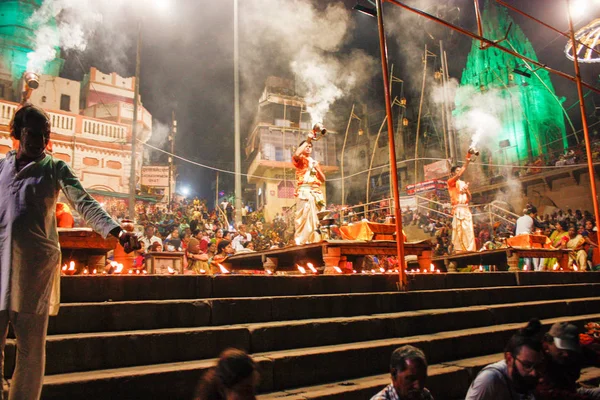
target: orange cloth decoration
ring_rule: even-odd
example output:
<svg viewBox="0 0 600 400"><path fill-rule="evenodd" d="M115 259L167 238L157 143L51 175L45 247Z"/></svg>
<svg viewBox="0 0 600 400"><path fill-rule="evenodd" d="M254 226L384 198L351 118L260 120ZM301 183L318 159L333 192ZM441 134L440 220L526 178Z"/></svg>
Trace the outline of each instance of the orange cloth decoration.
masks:
<svg viewBox="0 0 600 400"><path fill-rule="evenodd" d="M56 208L56 212L57 226L63 228L74 228L74 219L69 206L65 203L57 202Z"/></svg>
<svg viewBox="0 0 600 400"><path fill-rule="evenodd" d="M395 224L387 224L375 223L367 221L360 221L340 228L340 231L344 240L362 240L366 241L375 240L394 240L393 235L396 228ZM406 236L403 231L404 241L406 243Z"/></svg>

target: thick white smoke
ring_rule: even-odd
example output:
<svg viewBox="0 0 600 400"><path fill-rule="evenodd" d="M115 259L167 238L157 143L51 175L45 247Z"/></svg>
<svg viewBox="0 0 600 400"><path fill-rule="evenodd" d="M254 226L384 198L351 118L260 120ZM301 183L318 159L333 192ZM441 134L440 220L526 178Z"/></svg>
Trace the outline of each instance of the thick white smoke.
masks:
<svg viewBox="0 0 600 400"><path fill-rule="evenodd" d="M250 46L255 50L254 54L248 54L250 60L245 63L253 66L244 71L247 79L252 80L266 65L287 64L288 68L294 73L299 87L304 88L308 111L313 122L321 122L335 101L349 94L350 91L366 82L377 71L375 61L363 51L356 50L348 54L342 55L338 53L346 41L352 28L349 9L341 2L332 2L323 9L317 9L312 2L305 0L250 0L243 3L243 19L251 30L251 36L244 36L244 42L250 42Z"/></svg>
<svg viewBox="0 0 600 400"><path fill-rule="evenodd" d="M28 54L28 60L27 71L42 72L47 63L55 58L58 46L67 51L71 50L84 51L87 47L88 41L95 28L102 22L102 15L98 6L101 2L89 0L46 0L30 19L30 23L34 28L35 50Z"/></svg>

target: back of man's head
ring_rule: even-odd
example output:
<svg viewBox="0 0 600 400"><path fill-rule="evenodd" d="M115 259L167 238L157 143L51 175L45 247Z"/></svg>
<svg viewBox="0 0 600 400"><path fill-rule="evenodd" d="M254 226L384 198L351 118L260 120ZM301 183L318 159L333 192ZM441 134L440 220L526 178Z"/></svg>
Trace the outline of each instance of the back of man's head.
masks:
<svg viewBox="0 0 600 400"><path fill-rule="evenodd" d="M18 140L21 140L21 134L24 128L36 135L49 136L51 129L49 116L41 108L29 103L17 110L11 123L10 132L13 137Z"/></svg>

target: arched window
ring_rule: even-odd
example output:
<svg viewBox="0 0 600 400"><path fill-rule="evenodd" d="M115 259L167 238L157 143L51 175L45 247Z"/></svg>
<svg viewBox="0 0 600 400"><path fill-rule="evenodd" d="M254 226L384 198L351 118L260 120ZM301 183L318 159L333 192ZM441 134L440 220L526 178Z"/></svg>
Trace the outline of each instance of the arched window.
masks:
<svg viewBox="0 0 600 400"><path fill-rule="evenodd" d="M294 193L295 189L293 181L281 181L278 185L278 198L288 198L286 199L294 198Z"/></svg>

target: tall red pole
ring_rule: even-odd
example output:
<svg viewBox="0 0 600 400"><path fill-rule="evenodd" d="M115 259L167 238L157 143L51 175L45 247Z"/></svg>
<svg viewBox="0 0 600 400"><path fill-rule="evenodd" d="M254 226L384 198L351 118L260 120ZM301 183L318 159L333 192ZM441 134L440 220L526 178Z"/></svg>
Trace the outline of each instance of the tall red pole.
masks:
<svg viewBox="0 0 600 400"><path fill-rule="evenodd" d="M595 174L592 157L591 145L589 135L588 125L585 106L579 65L577 51L578 48L575 36L571 14L570 5L570 0L566 0L569 25L570 36L573 48L573 56L575 71L575 75L578 93L585 142L588 168L589 172L590 186L592 196L595 218L597 224L600 223L600 213L597 194Z"/></svg>
<svg viewBox="0 0 600 400"><path fill-rule="evenodd" d="M392 109L392 103L390 89L387 50L382 11L382 0L376 0L377 15L380 47L383 81L388 129L389 154L390 160L390 177L393 193L394 211L396 230L397 255L400 274L400 285L402 289L406 288L407 282L404 251L404 238L398 185L397 166Z"/></svg>

